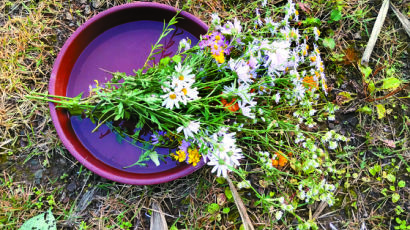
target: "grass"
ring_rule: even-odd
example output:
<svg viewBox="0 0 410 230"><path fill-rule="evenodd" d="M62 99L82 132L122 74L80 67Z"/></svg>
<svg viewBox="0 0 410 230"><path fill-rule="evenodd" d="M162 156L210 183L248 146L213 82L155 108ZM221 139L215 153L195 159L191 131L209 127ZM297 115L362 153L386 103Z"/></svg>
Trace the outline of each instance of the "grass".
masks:
<svg viewBox="0 0 410 230"><path fill-rule="evenodd" d="M60 48L72 32L94 14L127 1L101 1L98 8L93 7L93 1L67 2L53 0L35 1L18 0L13 2L0 2L0 42L2 46L0 53L0 167L2 173L0 180L0 228L5 229L16 229L26 220L51 208L57 219L59 228L82 229L146 229L149 225L152 199L159 201L163 208L169 225L179 229L189 228L200 229L239 229L241 224L238 212L225 182L216 178L205 168L185 178L161 185L149 186L133 186L117 184L99 177L84 168L67 152L59 141L50 119L47 104L27 100L23 97L33 91L45 93L53 62ZM393 13L389 12L370 61L371 72L368 77L363 77L359 62L382 1L355 0L306 1L298 7L306 17L319 20L318 26L322 32L321 38L333 39L336 44L323 50L326 69L332 90L329 99L342 106L335 122L328 123L328 128L343 131L352 141L340 151L332 156L338 163L338 171L332 179L340 185L337 194L337 203L320 211L318 202L301 208L300 214L308 219L315 215L319 228L358 229L364 226L368 229L404 229L410 224L409 187L410 181L409 150L410 102L408 55L409 49L409 38ZM248 12L246 3L234 0L212 1L195 0L187 1L170 1L165 0L161 2L187 10L208 23L211 12L218 12L221 17L234 17ZM272 223L272 214L256 203L257 199L251 191L245 189L239 191L256 228L283 229L294 225L291 215L279 223ZM383 81L389 78L400 79L400 87L383 89ZM409 15L409 5L403 1L396 1L395 5L405 14ZM267 185L257 178L251 177L259 192L263 192ZM43 175L40 179L36 179L40 170ZM89 15L85 10L86 5L90 7ZM375 89L368 88L373 82ZM274 4L284 4L283 0ZM342 17L336 17L338 11ZM350 100L345 99L350 94Z"/></svg>

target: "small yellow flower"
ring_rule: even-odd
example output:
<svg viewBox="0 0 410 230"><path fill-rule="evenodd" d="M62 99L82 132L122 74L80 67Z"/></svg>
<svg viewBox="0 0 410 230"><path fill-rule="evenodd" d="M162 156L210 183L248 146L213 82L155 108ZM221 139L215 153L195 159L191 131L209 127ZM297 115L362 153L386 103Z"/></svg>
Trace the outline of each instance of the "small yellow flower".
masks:
<svg viewBox="0 0 410 230"><path fill-rule="evenodd" d="M219 55L212 54L212 56L217 62L221 64L225 62L225 59L223 51L219 52Z"/></svg>
<svg viewBox="0 0 410 230"><path fill-rule="evenodd" d="M196 148L194 149L189 148L188 151L188 157L189 155L188 163L194 165L192 166L196 166L199 161L200 161L201 157L201 156Z"/></svg>
<svg viewBox="0 0 410 230"><path fill-rule="evenodd" d="M182 162L186 160L186 153L184 151L180 150L177 150L175 154L173 153L171 154L171 158L172 157L177 161Z"/></svg>

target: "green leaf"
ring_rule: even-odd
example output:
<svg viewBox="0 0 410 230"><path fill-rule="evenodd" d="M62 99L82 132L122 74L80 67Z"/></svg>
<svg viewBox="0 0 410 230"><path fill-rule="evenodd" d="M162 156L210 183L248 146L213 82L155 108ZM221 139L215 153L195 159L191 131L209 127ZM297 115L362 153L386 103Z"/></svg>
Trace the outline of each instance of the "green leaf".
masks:
<svg viewBox="0 0 410 230"><path fill-rule="evenodd" d="M380 172L382 168L381 167L380 165L374 165L373 167L369 169L369 172L373 175L371 176L375 176L378 172Z"/></svg>
<svg viewBox="0 0 410 230"><path fill-rule="evenodd" d="M169 61L170 63L171 58L167 56L167 57L162 58L160 61L160 65L166 66L167 64L168 66Z"/></svg>
<svg viewBox="0 0 410 230"><path fill-rule="evenodd" d="M382 80L383 84L381 87L381 89L395 89L399 87L401 85L402 81L394 77L389 77L391 78L387 78Z"/></svg>
<svg viewBox="0 0 410 230"><path fill-rule="evenodd" d="M382 195L387 196L387 193L385 193L389 190L386 188L384 188L381 190L381 194L384 194Z"/></svg>
<svg viewBox="0 0 410 230"><path fill-rule="evenodd" d="M372 69L369 67L365 67L360 65L359 67L362 74L364 75L365 79L369 77L372 72Z"/></svg>
<svg viewBox="0 0 410 230"><path fill-rule="evenodd" d="M336 21L340 21L338 20L342 19L342 14L340 10L336 9L335 9L333 10L332 11L330 17L330 22Z"/></svg>
<svg viewBox="0 0 410 230"><path fill-rule="evenodd" d="M334 49L336 44L334 40L334 39L327 37L323 40L323 44L326 48L327 47L331 49Z"/></svg>
<svg viewBox="0 0 410 230"><path fill-rule="evenodd" d="M306 18L303 22L303 24L308 25L321 25L321 20L317 18L307 17L309 18Z"/></svg>
<svg viewBox="0 0 410 230"><path fill-rule="evenodd" d="M20 228L20 230L30 230L34 229L45 230L57 230L56 226L56 222L54 217L51 211L49 209L48 211L44 213L31 218L24 223Z"/></svg>
<svg viewBox="0 0 410 230"><path fill-rule="evenodd" d="M394 175L390 174L387 175L387 180L394 183L396 179L396 177Z"/></svg>
<svg viewBox="0 0 410 230"><path fill-rule="evenodd" d="M340 92L338 95L343 97L347 99L343 101L342 100L342 104L344 104L350 102L352 99L353 101L352 95L351 93L343 91L344 92Z"/></svg>
<svg viewBox="0 0 410 230"><path fill-rule="evenodd" d="M374 92L375 88L376 90L375 83L374 82L370 80L368 83L368 90L370 94Z"/></svg>
<svg viewBox="0 0 410 230"><path fill-rule="evenodd" d="M159 166L160 164L158 157L158 153L155 151L150 151L149 154L150 159L153 161L156 166Z"/></svg>
<svg viewBox="0 0 410 230"><path fill-rule="evenodd" d="M405 181L402 180L398 182L398 187L401 188L405 187L405 183L406 185Z"/></svg>
<svg viewBox="0 0 410 230"><path fill-rule="evenodd" d="M181 62L182 58L181 55L176 55L172 57L172 60L177 63Z"/></svg>
<svg viewBox="0 0 410 230"><path fill-rule="evenodd" d="M365 113L371 115L372 113L372 109L371 109L367 106L363 106L363 107L357 110L357 112L360 112Z"/></svg>
<svg viewBox="0 0 410 230"><path fill-rule="evenodd" d="M232 200L233 196L231 191L228 186L227 188L226 186L225 191L225 196L226 196L228 200Z"/></svg>
<svg viewBox="0 0 410 230"><path fill-rule="evenodd" d="M396 193L395 192L392 196L392 202L395 203L400 199L400 195Z"/></svg>
<svg viewBox="0 0 410 230"><path fill-rule="evenodd" d="M213 214L214 214L219 211L220 208L218 204L214 203L213 203L209 205L207 209L208 213Z"/></svg>
<svg viewBox="0 0 410 230"><path fill-rule="evenodd" d="M222 211L222 213L227 214L230 212L230 208L229 207L225 207Z"/></svg>
<svg viewBox="0 0 410 230"><path fill-rule="evenodd" d="M220 184L224 184L226 182L225 178L221 177L217 177L216 180L216 182Z"/></svg>
<svg viewBox="0 0 410 230"><path fill-rule="evenodd" d="M378 119L383 119L385 116L386 110L383 104L377 104L376 107L377 109Z"/></svg>

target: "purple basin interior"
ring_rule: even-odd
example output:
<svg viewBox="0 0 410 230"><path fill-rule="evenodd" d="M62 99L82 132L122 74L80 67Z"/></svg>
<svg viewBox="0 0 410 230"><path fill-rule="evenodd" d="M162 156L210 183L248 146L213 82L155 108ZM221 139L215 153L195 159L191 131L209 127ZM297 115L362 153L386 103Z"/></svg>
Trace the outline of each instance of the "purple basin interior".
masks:
<svg viewBox="0 0 410 230"><path fill-rule="evenodd" d="M50 81L49 93L54 95L75 96L82 92L86 95L89 93L89 88L96 84L95 80L102 84L111 78L111 75L103 70L107 70L111 72L121 71L131 75L135 69L142 67L149 54L151 46L156 42L162 31L164 20L169 21L176 13L176 8L156 3L140 2L114 7L97 15L78 28L63 46L55 62ZM119 142L114 134L110 132L108 127L102 126L96 133L90 133L95 127L90 120L69 116L65 110L56 109L54 104L50 104L51 117L61 140L70 153L81 163L92 171L108 179L122 183L142 185L164 183L188 175L204 165L203 160L195 167L183 163L177 164L169 158L165 162L161 162L161 166L157 167L150 161L147 167L137 166L123 168L136 162L143 150L124 141ZM180 12L180 17L174 31L162 41L166 50L156 57L156 61L165 56L172 56L178 48L179 41L184 38L191 38L193 45L197 42L200 35L206 33L208 28L203 22L186 12ZM161 148L157 150L159 154L168 154L170 150L165 148Z"/></svg>

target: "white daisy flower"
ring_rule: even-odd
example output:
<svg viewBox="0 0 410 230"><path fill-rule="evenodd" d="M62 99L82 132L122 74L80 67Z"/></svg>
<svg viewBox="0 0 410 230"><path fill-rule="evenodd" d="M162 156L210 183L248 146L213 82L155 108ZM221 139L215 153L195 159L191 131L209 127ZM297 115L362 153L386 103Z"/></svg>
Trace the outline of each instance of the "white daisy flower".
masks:
<svg viewBox="0 0 410 230"><path fill-rule="evenodd" d="M199 98L198 96L199 92L198 93L197 88L192 88L188 85L186 85L183 87L177 89L180 90L181 94L181 97L185 105L187 101L191 101L195 100Z"/></svg>
<svg viewBox="0 0 410 230"><path fill-rule="evenodd" d="M174 76L173 76L171 85L174 87L183 87L187 85L189 86L193 84L195 81L195 76L196 75L192 74L191 75L192 69L181 66L181 63L178 63L175 67L175 71Z"/></svg>
<svg viewBox="0 0 410 230"><path fill-rule="evenodd" d="M236 141L234 137L235 133L225 133L220 131L220 132L213 134L212 137L213 142L212 145L212 152L207 155L209 160L208 165L213 166L212 172L217 172L217 176L222 176L226 178L227 176L227 172L232 170L229 168L235 167L240 165L239 160L243 157L241 148L237 148L235 143Z"/></svg>
<svg viewBox="0 0 410 230"><path fill-rule="evenodd" d="M189 137L194 138L194 134L198 133L200 126L200 122L192 121L190 121L188 125L186 127L182 126L176 129L179 134L182 130L184 132L185 140L188 140Z"/></svg>
<svg viewBox="0 0 410 230"><path fill-rule="evenodd" d="M218 26L220 25L220 21L221 21L218 15L218 13L213 13L211 16L212 20L211 18L211 23L214 25Z"/></svg>
<svg viewBox="0 0 410 230"><path fill-rule="evenodd" d="M314 27L313 30L315 37L316 42L319 38L320 34L320 30L316 27Z"/></svg>
<svg viewBox="0 0 410 230"><path fill-rule="evenodd" d="M167 109L171 109L172 110L175 106L178 110L179 108L179 103L183 101L180 92L177 92L173 90L167 89L163 90L166 91L168 91L168 93L164 95L160 96L163 98L165 98L165 99L162 104L163 107L164 105Z"/></svg>
<svg viewBox="0 0 410 230"><path fill-rule="evenodd" d="M230 69L237 73L239 83L243 83L248 84L253 82L252 78L252 74L250 72L251 70L249 65L242 59L236 60L230 59L229 64Z"/></svg>
<svg viewBox="0 0 410 230"><path fill-rule="evenodd" d="M233 23L229 21L223 26L217 26L216 29L217 29L223 34L231 35L232 34L240 34L242 29L241 24L240 26L240 21L236 18L235 18Z"/></svg>

